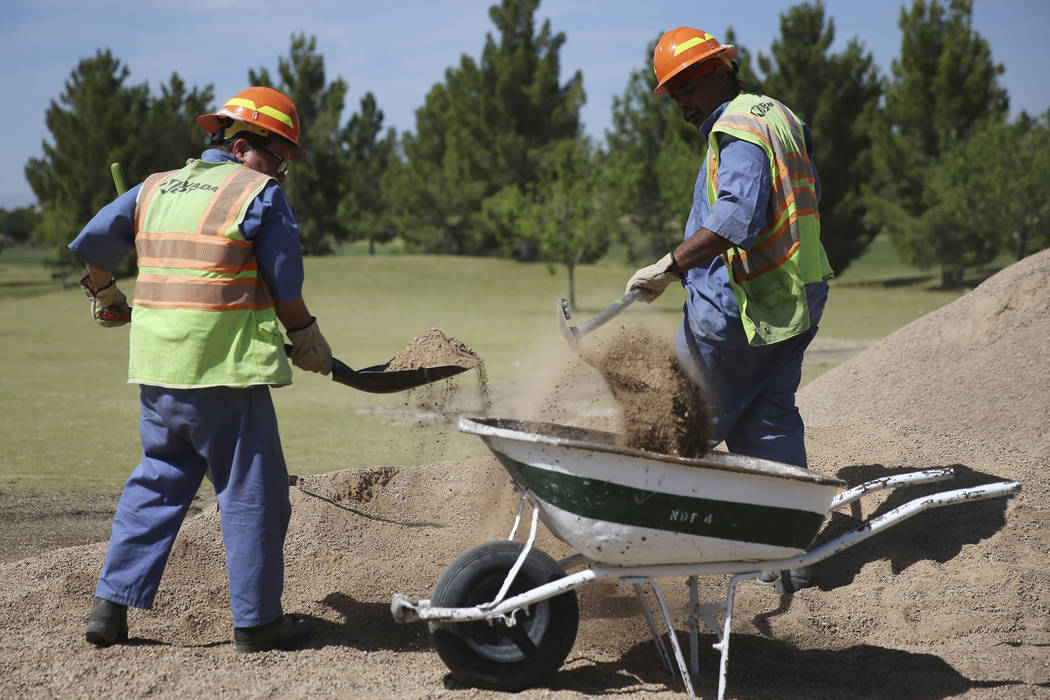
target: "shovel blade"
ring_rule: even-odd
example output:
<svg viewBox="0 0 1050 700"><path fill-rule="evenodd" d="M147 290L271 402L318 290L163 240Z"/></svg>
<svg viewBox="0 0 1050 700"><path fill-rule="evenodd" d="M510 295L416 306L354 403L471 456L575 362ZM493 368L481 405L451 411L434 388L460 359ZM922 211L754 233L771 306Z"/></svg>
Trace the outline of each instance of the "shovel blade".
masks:
<svg viewBox="0 0 1050 700"><path fill-rule="evenodd" d="M570 317L569 304L567 300L563 298L558 298L558 305L557 316L560 330L572 349L578 348L578 338L574 327L569 326L568 321Z"/></svg>
<svg viewBox="0 0 1050 700"><path fill-rule="evenodd" d="M336 382L368 393L394 393L411 389L448 378L463 372L471 368L455 365L450 365L427 367L404 370L386 370L387 365L379 365L355 371L334 357L332 363L332 379Z"/></svg>
<svg viewBox="0 0 1050 700"><path fill-rule="evenodd" d="M371 393L394 393L407 390L445 379L463 372L471 368L457 365L435 366L404 370L385 370L389 363L378 365L355 371L333 356L331 376L333 381L355 389ZM285 344L286 353L290 354L293 346Z"/></svg>

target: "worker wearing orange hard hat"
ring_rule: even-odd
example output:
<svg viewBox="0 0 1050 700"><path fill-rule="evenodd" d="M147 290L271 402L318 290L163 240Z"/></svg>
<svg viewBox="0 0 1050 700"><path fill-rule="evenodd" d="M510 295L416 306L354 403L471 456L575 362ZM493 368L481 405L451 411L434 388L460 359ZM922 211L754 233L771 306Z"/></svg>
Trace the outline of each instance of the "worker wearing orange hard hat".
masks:
<svg viewBox="0 0 1050 700"><path fill-rule="evenodd" d="M237 652L300 647L312 633L310 621L283 613L281 602L284 579L283 545L291 513L287 473L269 388L292 383L292 366L327 375L332 367L331 351L302 297L303 263L296 223L283 189L290 161L307 158L300 141L299 114L289 97L268 87L249 87L226 101L218 111L196 118L208 135L208 149L176 170L155 173L99 211L68 247L87 263L88 275L81 281L91 301L92 319L108 328L130 323L129 383L140 384L142 459L127 481L115 513L110 541L85 636L99 647L128 641L127 606L151 609L174 539L206 474L214 485L220 513ZM111 271L134 248L139 268L131 311ZM293 349L287 355L279 323L283 326Z"/></svg>
<svg viewBox="0 0 1050 700"><path fill-rule="evenodd" d="M809 127L787 107L772 97L743 91L738 75L735 46L723 44L706 31L683 26L663 34L654 51L655 94L671 98L685 120L697 127L708 148L698 175L683 242L653 264L638 270L627 283L627 291L641 288L650 303L674 282L682 285L686 293L683 322L675 343L682 368L710 396L715 444L722 441L731 452L806 467L804 426L795 403L804 352L813 338L826 303L831 269L820 239L819 199L821 190ZM787 577L771 574L765 581L786 589L808 585L808 571L799 570Z"/></svg>

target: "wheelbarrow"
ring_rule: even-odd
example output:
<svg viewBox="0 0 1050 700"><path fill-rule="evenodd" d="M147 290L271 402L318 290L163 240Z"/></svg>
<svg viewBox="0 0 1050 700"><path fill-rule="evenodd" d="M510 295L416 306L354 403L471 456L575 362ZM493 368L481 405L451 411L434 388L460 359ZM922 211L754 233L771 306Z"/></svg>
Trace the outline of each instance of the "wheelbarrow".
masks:
<svg viewBox="0 0 1050 700"><path fill-rule="evenodd" d="M817 563L927 509L1009 495L1021 489L1018 481L999 482L925 495L868 520L854 530L812 547L825 516L873 491L952 478L952 468L937 468L879 478L848 489L840 480L776 462L716 451L695 460L616 446L615 434L560 425L494 418L461 417L459 431L479 436L508 472L522 497L508 540L480 544L457 557L440 576L428 600L394 593L390 612L398 622L427 621L438 656L460 680L475 687L517 691L537 683L560 667L574 644L580 617L575 589L593 581L612 580L633 586L664 665L673 676L677 667L689 698L695 698L691 677L699 672L699 628L701 623L716 635L715 650L720 652L718 699L725 695L733 605L737 584L760 577L761 572L796 569ZM690 660L687 665L656 579L684 577L688 588L688 629ZM578 552L557 561L534 546L538 520ZM724 600L700 603L698 576L729 575ZM531 524L523 542L514 540L527 502L531 508ZM651 591L671 645L668 653L646 591Z"/></svg>

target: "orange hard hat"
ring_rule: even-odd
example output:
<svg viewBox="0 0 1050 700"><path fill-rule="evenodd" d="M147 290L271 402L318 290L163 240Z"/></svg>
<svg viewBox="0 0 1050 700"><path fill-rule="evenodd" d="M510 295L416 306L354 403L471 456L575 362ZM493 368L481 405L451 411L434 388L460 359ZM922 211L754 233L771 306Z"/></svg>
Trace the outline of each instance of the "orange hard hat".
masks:
<svg viewBox="0 0 1050 700"><path fill-rule="evenodd" d="M289 98L280 92L271 88L257 86L247 88L228 100L217 113L200 115L196 120L199 126L212 135L224 129L224 136L231 136L239 131L249 131L270 138L277 137L290 143L292 160L302 160L306 158L306 152L299 143L300 123L296 107Z"/></svg>
<svg viewBox="0 0 1050 700"><path fill-rule="evenodd" d="M709 33L689 27L680 27L663 34L654 51L654 69L658 83L653 92L654 96L668 94L668 82L684 70L711 60L717 59L729 66L731 59L737 54L737 48L732 44L722 45Z"/></svg>

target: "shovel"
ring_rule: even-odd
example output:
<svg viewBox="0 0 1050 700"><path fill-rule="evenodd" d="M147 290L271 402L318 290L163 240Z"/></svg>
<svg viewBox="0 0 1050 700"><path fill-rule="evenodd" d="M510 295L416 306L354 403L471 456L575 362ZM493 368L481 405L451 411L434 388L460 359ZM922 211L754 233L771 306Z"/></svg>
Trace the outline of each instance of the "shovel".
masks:
<svg viewBox="0 0 1050 700"><path fill-rule="evenodd" d="M577 326L568 326L570 315L568 301L559 297L557 314L560 329L563 335L574 350L578 348L578 343L580 338L608 322L621 313L628 306L644 296L649 290L640 287L634 289L623 297L615 301L591 319Z"/></svg>
<svg viewBox="0 0 1050 700"><path fill-rule="evenodd" d="M371 393L394 393L407 390L450 377L465 371L471 368L455 365L445 365L402 370L386 370L389 363L369 367L359 370L354 370L333 356L332 361L332 377L334 381L359 390ZM285 344L285 351L290 354L292 346Z"/></svg>

